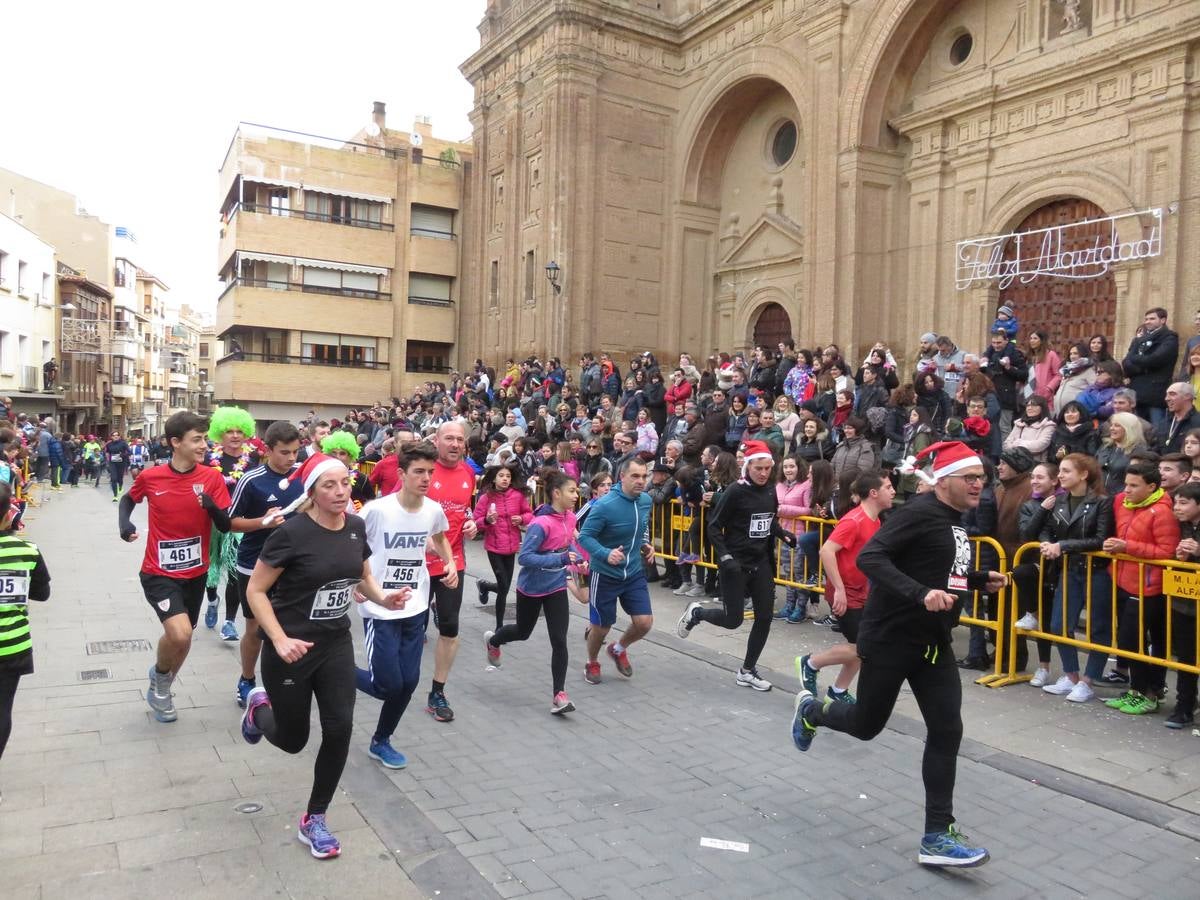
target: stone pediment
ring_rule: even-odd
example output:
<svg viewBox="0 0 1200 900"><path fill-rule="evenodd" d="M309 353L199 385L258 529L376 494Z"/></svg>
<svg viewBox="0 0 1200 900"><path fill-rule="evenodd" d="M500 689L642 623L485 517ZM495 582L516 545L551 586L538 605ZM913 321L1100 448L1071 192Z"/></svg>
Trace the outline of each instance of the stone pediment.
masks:
<svg viewBox="0 0 1200 900"><path fill-rule="evenodd" d="M734 245L722 258L717 268L718 272L756 268L797 261L803 259L804 243L802 227L785 216L773 213L765 213Z"/></svg>

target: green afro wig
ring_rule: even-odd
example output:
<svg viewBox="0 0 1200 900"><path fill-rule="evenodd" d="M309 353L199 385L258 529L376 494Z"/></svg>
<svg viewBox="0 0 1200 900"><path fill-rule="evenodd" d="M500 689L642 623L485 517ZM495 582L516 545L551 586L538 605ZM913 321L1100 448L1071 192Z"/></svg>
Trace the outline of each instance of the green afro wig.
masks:
<svg viewBox="0 0 1200 900"><path fill-rule="evenodd" d="M219 443L227 432L233 430L240 430L247 439L256 436L256 422L246 410L236 406L217 407L213 413L210 420L208 432L208 439Z"/></svg>
<svg viewBox="0 0 1200 900"><path fill-rule="evenodd" d="M328 454L335 450L340 450L346 452L353 462L357 462L360 454L360 449L356 439L353 435L343 431L334 431L323 439L321 443L321 452Z"/></svg>

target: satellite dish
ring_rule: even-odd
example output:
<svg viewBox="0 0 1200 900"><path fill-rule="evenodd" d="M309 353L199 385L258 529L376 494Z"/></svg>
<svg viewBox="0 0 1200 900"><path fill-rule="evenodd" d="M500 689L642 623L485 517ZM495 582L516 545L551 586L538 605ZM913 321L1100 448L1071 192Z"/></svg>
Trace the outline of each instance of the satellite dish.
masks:
<svg viewBox="0 0 1200 900"><path fill-rule="evenodd" d="M380 128L376 122L372 121L365 126L364 131L367 136L372 137L378 137L381 132Z"/></svg>
<svg viewBox="0 0 1200 900"><path fill-rule="evenodd" d="M410 142L413 147L421 147L423 142L423 138L421 134L415 132L410 135Z"/></svg>

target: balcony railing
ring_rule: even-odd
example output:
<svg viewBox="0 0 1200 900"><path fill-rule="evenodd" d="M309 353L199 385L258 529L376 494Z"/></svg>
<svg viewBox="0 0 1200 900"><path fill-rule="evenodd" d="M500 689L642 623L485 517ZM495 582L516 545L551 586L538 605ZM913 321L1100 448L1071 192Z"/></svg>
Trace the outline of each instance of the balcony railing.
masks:
<svg viewBox="0 0 1200 900"><path fill-rule="evenodd" d="M410 227L410 235L416 237L421 237L453 241L457 239L457 234L451 231L445 231L416 227Z"/></svg>
<svg viewBox="0 0 1200 900"><path fill-rule="evenodd" d="M33 392L39 390L39 369L35 366L22 365L18 367L19 369L19 380L20 390L24 392Z"/></svg>
<svg viewBox="0 0 1200 900"><path fill-rule="evenodd" d="M333 360L310 357L240 351L236 351L226 355L217 361L217 365L239 361L325 366L332 367L383 370L388 370L390 365L386 362L357 360Z"/></svg>
<svg viewBox="0 0 1200 900"><path fill-rule="evenodd" d="M435 363L413 359L407 359L405 372L416 373L449 373L453 371L452 367L448 365Z"/></svg>
<svg viewBox="0 0 1200 900"><path fill-rule="evenodd" d="M376 230L393 231L393 223L344 216L301 209L284 208L244 201L232 205L229 213L230 219L237 212L239 208L247 212L295 218Z"/></svg>
<svg viewBox="0 0 1200 900"><path fill-rule="evenodd" d="M351 288L340 288L284 281L239 277L231 280L220 294L221 298L234 287L240 285L247 287L269 289L283 291L296 291L329 295L351 298L391 301L391 293Z"/></svg>
<svg viewBox="0 0 1200 900"><path fill-rule="evenodd" d="M452 306L454 301L449 299L428 297L416 295L410 295L408 298L408 304L444 307L448 307Z"/></svg>

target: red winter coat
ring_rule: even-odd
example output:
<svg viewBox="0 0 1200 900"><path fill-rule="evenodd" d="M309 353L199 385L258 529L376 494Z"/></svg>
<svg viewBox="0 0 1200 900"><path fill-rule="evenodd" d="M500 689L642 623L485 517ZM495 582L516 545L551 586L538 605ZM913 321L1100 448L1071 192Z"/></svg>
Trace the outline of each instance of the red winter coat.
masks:
<svg viewBox="0 0 1200 900"><path fill-rule="evenodd" d="M534 516L527 495L511 487L501 493L489 491L482 493L479 497L472 516L484 538L484 546L487 551L503 554L515 554L519 551L522 540L521 528L512 524L511 517L518 514L521 518L522 527L527 526ZM487 523L488 508L493 502L496 506L497 516L495 523Z"/></svg>
<svg viewBox="0 0 1200 900"><path fill-rule="evenodd" d="M1129 509L1124 506L1125 492L1120 492L1114 500L1115 537L1126 542L1124 554L1145 559L1171 559L1180 540L1180 525L1174 515L1171 497L1166 493L1155 503L1145 508ZM1161 595L1163 578L1161 567L1142 566L1134 562L1117 562L1116 585L1136 598L1139 593L1139 568L1144 572L1144 596Z"/></svg>
<svg viewBox="0 0 1200 900"><path fill-rule="evenodd" d="M677 386L671 386L667 387L664 398L668 412L673 411L674 404L678 402L683 402L686 404L692 396L692 385L686 378Z"/></svg>

